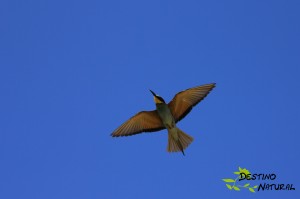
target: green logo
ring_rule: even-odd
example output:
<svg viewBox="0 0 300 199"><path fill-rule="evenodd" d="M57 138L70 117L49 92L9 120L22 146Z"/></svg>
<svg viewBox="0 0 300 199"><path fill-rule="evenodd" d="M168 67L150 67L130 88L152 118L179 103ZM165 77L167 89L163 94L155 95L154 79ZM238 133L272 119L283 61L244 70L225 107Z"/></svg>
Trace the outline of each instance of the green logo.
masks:
<svg viewBox="0 0 300 199"><path fill-rule="evenodd" d="M239 167L239 171L233 172L238 176L234 178L236 179L227 178L223 179L222 180L227 183L225 184L227 188L231 190L240 191L242 189L247 189L251 192L255 193L255 189L257 189L258 185L252 186L250 186L250 183L243 184L239 183L243 175L247 178L252 175L251 174L246 168L242 169L243 168Z"/></svg>

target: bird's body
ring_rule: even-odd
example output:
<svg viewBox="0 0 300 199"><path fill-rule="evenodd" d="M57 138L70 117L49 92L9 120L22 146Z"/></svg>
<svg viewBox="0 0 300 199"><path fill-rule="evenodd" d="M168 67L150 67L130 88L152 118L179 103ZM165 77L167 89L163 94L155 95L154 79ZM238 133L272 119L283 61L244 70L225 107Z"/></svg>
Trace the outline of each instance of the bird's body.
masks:
<svg viewBox="0 0 300 199"><path fill-rule="evenodd" d="M113 137L134 135L135 134L143 132L149 132L158 131L164 129L168 129L168 143L167 152L174 152L181 151L184 155L184 150L193 140L193 138L182 131L176 126L176 123L186 116L196 104L202 100L215 86L215 84L207 84L205 85L196 87L177 93L173 99L170 103L166 104L163 98L157 95L152 91L150 90L153 95L156 106L156 110L152 111L144 111L140 112L134 116L124 123L112 133Z"/></svg>
<svg viewBox="0 0 300 199"><path fill-rule="evenodd" d="M156 109L158 113L158 114L162 121L165 127L165 128L169 129L174 128L175 124L175 120L167 104L163 103L160 103L156 104Z"/></svg>
<svg viewBox="0 0 300 199"><path fill-rule="evenodd" d="M167 129L168 133L168 146L167 150L170 152L175 151L177 151L181 150L184 155L184 150L193 140L193 138L183 132L178 128L177 128L175 120L172 114L170 109L166 103L156 103L156 109L161 120L165 128ZM181 137L185 136L187 140L185 141L181 141Z"/></svg>

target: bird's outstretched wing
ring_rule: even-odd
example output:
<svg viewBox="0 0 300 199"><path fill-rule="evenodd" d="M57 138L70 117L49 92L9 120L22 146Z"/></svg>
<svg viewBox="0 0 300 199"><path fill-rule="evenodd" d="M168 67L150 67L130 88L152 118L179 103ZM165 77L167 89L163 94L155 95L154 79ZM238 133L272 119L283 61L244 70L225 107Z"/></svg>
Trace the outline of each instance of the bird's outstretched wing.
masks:
<svg viewBox="0 0 300 199"><path fill-rule="evenodd" d="M161 130L165 128L156 110L152 111L144 111L140 112L128 120L124 123L111 134L111 136L115 137L124 136L128 136L137 134L143 132L150 132L157 131Z"/></svg>
<svg viewBox="0 0 300 199"><path fill-rule="evenodd" d="M180 121L182 119L192 110L193 106L197 105L202 99L204 99L215 86L215 83L211 83L213 84L208 84L188 89L184 91L177 93L172 100L168 105L171 111L176 122Z"/></svg>

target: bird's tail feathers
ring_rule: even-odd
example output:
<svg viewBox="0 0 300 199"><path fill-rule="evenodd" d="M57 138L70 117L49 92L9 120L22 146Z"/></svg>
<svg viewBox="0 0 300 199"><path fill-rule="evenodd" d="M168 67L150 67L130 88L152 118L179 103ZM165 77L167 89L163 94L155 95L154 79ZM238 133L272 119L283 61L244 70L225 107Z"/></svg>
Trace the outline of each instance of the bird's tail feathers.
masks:
<svg viewBox="0 0 300 199"><path fill-rule="evenodd" d="M168 131L168 144L167 151L170 152L177 152L181 151L185 156L184 152L184 148L185 149L192 143L193 139L194 138L189 135L180 130L180 129L176 127Z"/></svg>

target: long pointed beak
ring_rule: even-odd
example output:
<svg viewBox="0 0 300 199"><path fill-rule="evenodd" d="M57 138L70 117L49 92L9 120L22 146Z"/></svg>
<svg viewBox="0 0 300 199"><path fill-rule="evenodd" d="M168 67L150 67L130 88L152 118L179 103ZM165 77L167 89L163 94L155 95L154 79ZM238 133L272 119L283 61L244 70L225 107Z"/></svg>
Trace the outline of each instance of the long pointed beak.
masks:
<svg viewBox="0 0 300 199"><path fill-rule="evenodd" d="M153 91L149 89L150 91L153 95L153 96L157 96L156 95Z"/></svg>

